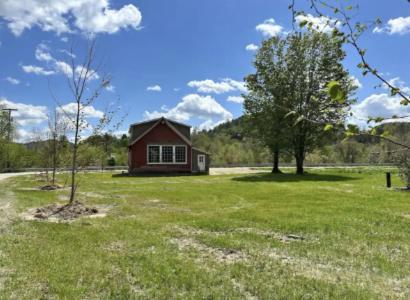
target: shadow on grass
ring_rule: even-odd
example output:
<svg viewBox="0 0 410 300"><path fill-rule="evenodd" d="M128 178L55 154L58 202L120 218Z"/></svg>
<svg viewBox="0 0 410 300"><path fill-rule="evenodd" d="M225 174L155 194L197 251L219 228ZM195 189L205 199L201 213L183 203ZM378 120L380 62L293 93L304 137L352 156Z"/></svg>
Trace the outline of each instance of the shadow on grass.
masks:
<svg viewBox="0 0 410 300"><path fill-rule="evenodd" d="M307 173L303 175L289 174L280 174L262 173L260 174L256 174L244 176L240 176L232 178L233 181L244 182L292 182L307 181L328 182L347 181L356 180L360 178L338 175L326 174L311 174Z"/></svg>

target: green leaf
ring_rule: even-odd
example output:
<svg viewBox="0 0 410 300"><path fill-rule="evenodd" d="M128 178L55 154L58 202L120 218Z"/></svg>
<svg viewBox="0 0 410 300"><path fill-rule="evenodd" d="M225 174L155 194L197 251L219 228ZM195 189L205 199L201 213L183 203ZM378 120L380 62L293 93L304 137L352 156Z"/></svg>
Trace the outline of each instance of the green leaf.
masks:
<svg viewBox="0 0 410 300"><path fill-rule="evenodd" d="M330 97L334 100L338 101L342 104L345 100L345 94L342 89L340 83L337 81L332 81L327 84L328 93Z"/></svg>
<svg viewBox="0 0 410 300"><path fill-rule="evenodd" d="M391 96L393 96L397 95L400 91L400 89L396 88L391 88Z"/></svg>
<svg viewBox="0 0 410 300"><path fill-rule="evenodd" d="M404 106L405 106L409 105L409 101L405 99L404 99L400 101L400 104Z"/></svg>
<svg viewBox="0 0 410 300"><path fill-rule="evenodd" d="M354 8L352 7L354 6L350 5L345 9L348 10L352 10Z"/></svg>
<svg viewBox="0 0 410 300"><path fill-rule="evenodd" d="M300 22L299 25L301 28L305 27L307 25L308 21L306 20L304 20Z"/></svg>
<svg viewBox="0 0 410 300"><path fill-rule="evenodd" d="M327 124L324 128L324 131L329 131L333 129L335 127L331 124Z"/></svg>

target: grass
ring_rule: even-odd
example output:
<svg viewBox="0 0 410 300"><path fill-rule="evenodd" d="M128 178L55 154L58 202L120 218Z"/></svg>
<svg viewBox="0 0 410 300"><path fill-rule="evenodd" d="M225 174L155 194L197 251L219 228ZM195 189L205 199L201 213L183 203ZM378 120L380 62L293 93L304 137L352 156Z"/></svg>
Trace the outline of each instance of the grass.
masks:
<svg viewBox="0 0 410 300"><path fill-rule="evenodd" d="M17 218L0 226L0 298L35 299L59 298L72 299L217 299L221 298L236 299L393 299L410 297L410 193L384 189L384 170L357 168L353 169L315 170L306 176L262 174L218 176L142 177L113 177L110 173L81 175L79 199L92 205L110 204L114 205L107 217L100 219L84 218L69 224L21 221ZM0 199L13 197L14 209L18 212L66 199L68 191L45 192L34 190L41 184L32 177L20 177L0 182ZM287 238L289 234L300 236L303 240Z"/></svg>

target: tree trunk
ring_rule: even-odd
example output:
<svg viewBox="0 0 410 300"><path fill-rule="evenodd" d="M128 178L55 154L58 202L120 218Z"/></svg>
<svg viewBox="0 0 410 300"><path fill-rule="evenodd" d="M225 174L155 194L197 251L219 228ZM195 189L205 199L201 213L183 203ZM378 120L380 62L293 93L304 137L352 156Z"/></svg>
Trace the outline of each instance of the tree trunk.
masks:
<svg viewBox="0 0 410 300"><path fill-rule="evenodd" d="M271 173L276 174L282 173L279 168L279 150L274 150L273 155L273 168Z"/></svg>
<svg viewBox="0 0 410 300"><path fill-rule="evenodd" d="M53 137L53 157L52 174L52 185L55 185L56 170L57 160L57 145L56 134L54 134Z"/></svg>
<svg viewBox="0 0 410 300"><path fill-rule="evenodd" d="M77 107L75 129L74 141L73 150L72 160L71 177L71 188L69 204L71 205L74 202L75 198L76 186L75 175L76 177L77 161L78 140L80 121L80 112L81 108L80 104L81 104L78 100L77 103Z"/></svg>
<svg viewBox="0 0 410 300"><path fill-rule="evenodd" d="M300 153L295 154L296 164L296 174L301 175L305 174L304 173L304 155L302 151L300 151Z"/></svg>

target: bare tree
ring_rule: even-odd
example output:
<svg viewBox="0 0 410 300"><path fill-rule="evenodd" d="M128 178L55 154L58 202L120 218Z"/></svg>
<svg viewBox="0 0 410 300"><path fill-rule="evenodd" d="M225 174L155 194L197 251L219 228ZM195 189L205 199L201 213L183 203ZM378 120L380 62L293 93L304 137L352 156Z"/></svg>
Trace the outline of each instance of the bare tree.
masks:
<svg viewBox="0 0 410 300"><path fill-rule="evenodd" d="M61 117L61 113L59 113L57 109L54 109L53 113L49 115L48 128L49 126L49 137L47 145L47 150L50 159L52 172L51 183L54 188L56 185L56 172L60 162L60 155L61 141L62 137L64 137L66 133L67 127L66 119Z"/></svg>
<svg viewBox="0 0 410 300"><path fill-rule="evenodd" d="M78 171L78 152L81 136L81 132L88 127L86 116L86 110L95 103L100 96L103 90L110 85L111 77L108 73L104 75L100 74L101 64L96 62L96 43L93 39L88 45L86 54L83 63L78 65L75 61L75 56L71 47L70 52L71 61L65 65L68 85L74 101L74 109L69 111L62 104L58 102L59 107L58 109L62 112L69 122L73 131L73 139L71 165L70 178L71 176L70 191L69 205L74 204L78 183L76 179L76 175ZM113 119L105 114L99 122L98 129L105 127Z"/></svg>

